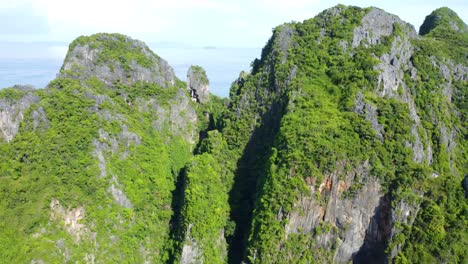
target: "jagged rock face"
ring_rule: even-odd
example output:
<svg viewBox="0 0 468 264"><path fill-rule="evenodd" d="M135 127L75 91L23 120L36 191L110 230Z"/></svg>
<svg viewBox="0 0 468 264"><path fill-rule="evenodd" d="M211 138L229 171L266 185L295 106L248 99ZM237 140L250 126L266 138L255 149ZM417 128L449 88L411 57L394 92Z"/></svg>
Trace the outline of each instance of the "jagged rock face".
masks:
<svg viewBox="0 0 468 264"><path fill-rule="evenodd" d="M209 81L206 74L205 70L201 67L192 65L188 70L187 75L187 89L189 92L192 99L197 102L203 104L209 102Z"/></svg>
<svg viewBox="0 0 468 264"><path fill-rule="evenodd" d="M119 34L98 34L87 37L81 37L71 44L65 60L61 70L60 76L65 77L71 77L81 79L86 79L92 77L96 77L104 82L108 85L113 85L119 82L123 84L130 85L139 81L155 83L162 87L169 87L175 84L176 78L173 70L166 61L155 54L142 42Z"/></svg>
<svg viewBox="0 0 468 264"><path fill-rule="evenodd" d="M348 173L343 172L345 164L341 164L340 168L325 177L321 185L316 189L313 182L308 186L311 191L311 197L303 196L294 206L295 208L288 218L289 220L286 226L286 235L293 233L301 233L305 234L310 233L321 224L330 225L339 230L337 233L333 232L322 234L316 238L317 244L323 247L328 247L329 244L337 242L337 249L333 257L334 261L340 263L349 261L352 257L360 248L363 245L366 233L370 226L371 220L377 210L379 203L379 198L382 197L380 182L374 177L369 174L369 163L365 163ZM362 188L355 195L345 198L346 191L354 184L363 184ZM316 199L317 194L328 203L324 204ZM339 178L344 175L344 179Z"/></svg>
<svg viewBox="0 0 468 264"><path fill-rule="evenodd" d="M409 153L408 158L415 167L435 169L440 161L440 148L446 149L448 154L448 166L453 175L459 174L460 167L456 168L456 161L464 151L457 152L464 133L457 122L464 117L451 103L455 95L460 96L463 85L460 81L466 80L466 71L464 63L456 63L439 54L433 59L431 73L428 77L426 65L420 63L424 39L418 35L412 26L397 17L377 8L354 10L365 14L358 26L348 27L340 34L328 28L329 23L334 28L347 25L350 7L338 6L322 12L316 20L306 26L314 29L313 33L308 32L298 22L297 31L280 26L275 31L274 37L265 48L271 54L287 54L273 63L260 64L259 71L272 73L269 79L275 82L288 76L288 71L305 78L309 77L325 90L326 85L319 83L327 77L314 79L315 70L330 67L321 65L310 53L317 52L332 39L335 45L330 53L337 48L350 56L347 60L353 60L359 52L365 51L375 59L373 66L375 77L371 83L358 88L354 95L353 111L368 124L376 139L386 146L393 140L391 134L395 132L388 125L383 114L389 102L402 108L408 125L405 129L402 149ZM277 200L265 193L260 194L258 211L264 210L268 212L254 217L248 257L253 263L272 262L305 259L307 248L316 254L332 251L325 261L341 263L352 261L359 263L381 263L395 258L405 245L400 242L404 232L402 225L412 226L421 208L420 202L428 196L417 186L389 187L389 181L380 175L370 175L374 168L367 163L367 168L363 169L363 163L372 161L362 160L360 165L353 164L347 171L338 169L332 173L326 172L320 184L316 184L314 176L302 175L309 191L301 191L290 212L288 203L281 203L282 197ZM260 172L267 174L265 186L260 192L284 193L289 190L280 186L294 182L296 166L309 157L286 147L288 141L278 136L279 148L298 155L292 157L293 162L286 165L289 173L280 170L284 164L281 159L273 159L272 171ZM442 116L428 110L421 102L428 99L420 95L426 92L424 85L418 86L421 79L428 81L436 80L436 88L428 93L441 93L439 106L435 103L434 108L448 109ZM306 92L307 81L287 83L285 89L291 89L291 96L287 103L287 115L296 111L295 105ZM242 110L252 104L253 96L249 98L249 93L257 90L239 92L236 116L242 116ZM297 61L287 59L290 53L305 59L309 54L311 62L306 72ZM277 222L284 221L284 229L280 231L276 227L269 229L267 222L274 218ZM318 50L309 50L301 47L316 48L302 43L315 41L319 44ZM275 49L270 47L271 43L286 43L287 49ZM284 255L263 247L262 243L274 246L280 251L284 249ZM402 188L413 195L407 197L398 189L397 194L390 188ZM298 241L305 242L306 246L294 250L292 245ZM355 190L353 184L358 184L359 188L351 197L346 195L348 191ZM299 137L305 142L312 139L313 135L305 136L301 133ZM293 118L306 119L307 113L300 112ZM440 177L437 171L420 177ZM262 92L268 93L275 85L270 84ZM450 118L456 119L452 128L447 122ZM280 69L285 62L290 65L287 70ZM241 77L235 85L242 85L245 81ZM282 123L287 124L292 120L283 118ZM294 126L287 131L294 133ZM275 208L269 204L281 204ZM303 49L296 52L297 45ZM327 124L326 116L322 123Z"/></svg>
<svg viewBox="0 0 468 264"><path fill-rule="evenodd" d="M0 168L2 196L15 201L20 201L12 184L16 179L31 183L22 187L23 199L29 201L24 207L0 205L0 220L16 223L7 230L0 228L1 241L11 241L12 247L26 247L34 249L26 254L9 255L5 261L15 263L46 263L77 262L94 263L131 260L140 263L165 263L169 255L162 252L170 244L171 218L174 211L170 204L177 176L190 157L199 134L195 104L191 101L183 84L175 78L172 68L163 60L148 49L144 43L120 35L101 34L80 38L73 43L58 78L51 81L48 87L40 90L34 90L15 87L0 91ZM2 260L9 249L1 248L0 255ZM15 237L13 232L6 234L10 230L18 230L22 235ZM30 226L28 232L19 231L26 225Z"/></svg>
<svg viewBox="0 0 468 264"><path fill-rule="evenodd" d="M387 96L397 98L407 104L409 108L411 117L414 122L411 133L414 138L413 142L406 144L411 147L413 151L413 160L419 163L425 161L432 163L432 150L426 130L422 127L420 119L417 112L414 100L404 79L405 72L410 72L411 78L413 79L417 78L417 69L412 65L411 58L414 52L413 47L410 40L415 33L413 28L407 28L406 34L395 37L391 45L390 52L383 54L380 58L380 63L374 68L380 73L378 77L377 90L379 96ZM380 132L374 121L372 121L373 127L379 136ZM419 135L420 130L423 134ZM423 148L426 144L426 149Z"/></svg>
<svg viewBox="0 0 468 264"><path fill-rule="evenodd" d="M183 264L194 264L203 263L203 259L201 258L200 257L201 253L197 242L191 238L190 234L192 226L192 224L189 224L187 228L185 242L183 246L181 255L181 259L180 263Z"/></svg>
<svg viewBox="0 0 468 264"><path fill-rule="evenodd" d="M391 35L393 33L395 25L393 24L397 23L404 28L407 28L409 32L408 36L411 38L417 37L417 34L413 26L401 20L396 16L388 13L380 9L376 8L372 8L370 12L364 17L362 21L362 25L354 29L354 35L352 43L352 47L354 48L360 45L371 45L380 44L382 37Z"/></svg>
<svg viewBox="0 0 468 264"><path fill-rule="evenodd" d="M372 127L372 128L375 132L378 139L382 141L383 141L383 125L378 122L377 117L377 108L373 105L364 101L364 98L361 92L358 92L358 93L355 100L355 112L361 115L365 115L366 120L367 120L371 123Z"/></svg>
<svg viewBox="0 0 468 264"><path fill-rule="evenodd" d="M52 199L50 204L51 214L51 219L54 221L60 221L64 225L66 229L75 239L78 243L82 237L91 231L83 224L81 222L85 216L85 211L84 207L79 207L72 209L63 207L57 199Z"/></svg>
<svg viewBox="0 0 468 264"><path fill-rule="evenodd" d="M31 93L26 93L22 98L18 99L13 99L11 100L0 98L0 136L4 141L10 142L14 138L18 131L20 123L23 119L24 115L31 105L35 104L39 102L40 98ZM36 128L40 125L41 121L47 122L43 108L41 108L32 112L32 116L34 121L34 128Z"/></svg>
<svg viewBox="0 0 468 264"><path fill-rule="evenodd" d="M197 122L198 118L195 110L186 94L184 90L179 90L175 98L170 101L170 107L168 108L163 107L157 100L151 99L147 100L137 99L139 112L155 112L155 118L152 122L153 127L160 132L169 129L175 135L179 135L192 144L196 143L197 135Z"/></svg>
<svg viewBox="0 0 468 264"><path fill-rule="evenodd" d="M288 50L292 45L291 40L295 30L286 24L282 25L279 29L278 38L278 44L277 42L278 47L278 51L280 51L282 55L281 58L281 63L285 63L287 59L288 54Z"/></svg>

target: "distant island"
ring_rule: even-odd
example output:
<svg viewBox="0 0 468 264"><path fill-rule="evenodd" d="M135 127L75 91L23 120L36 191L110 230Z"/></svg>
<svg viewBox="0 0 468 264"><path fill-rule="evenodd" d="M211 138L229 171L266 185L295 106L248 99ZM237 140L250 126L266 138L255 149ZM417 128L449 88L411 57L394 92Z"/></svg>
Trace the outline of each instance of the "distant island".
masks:
<svg viewBox="0 0 468 264"><path fill-rule="evenodd" d="M141 41L116 33L103 33L78 37L71 43L57 76L43 90L20 84L0 91L0 262L11 263L345 263L468 263L468 257L468 102L468 27L451 8L442 7L429 14L417 33L414 27L382 9L336 5L305 21L286 23L276 27L258 59L252 58L251 70L241 72L232 82L228 99L211 94L209 72L199 65L188 65L183 78L178 78L170 64Z"/></svg>

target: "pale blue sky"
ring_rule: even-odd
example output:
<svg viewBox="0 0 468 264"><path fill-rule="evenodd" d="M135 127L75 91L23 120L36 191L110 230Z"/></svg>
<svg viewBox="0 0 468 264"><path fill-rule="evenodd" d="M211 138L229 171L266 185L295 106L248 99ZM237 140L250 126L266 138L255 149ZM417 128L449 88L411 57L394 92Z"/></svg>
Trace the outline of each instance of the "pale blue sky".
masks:
<svg viewBox="0 0 468 264"><path fill-rule="evenodd" d="M466 22L468 18L468 3L464 0L433 1L435 0L359 1L288 0L125 0L0 0L0 42L9 41L52 41L69 42L80 35L87 35L98 32L119 32L149 42L188 43L195 46L262 47L271 35L271 29L282 23L292 21L301 21L314 16L323 10L339 3L364 7L376 6L396 15L415 26L417 31L427 14L438 7L447 6L455 11Z"/></svg>

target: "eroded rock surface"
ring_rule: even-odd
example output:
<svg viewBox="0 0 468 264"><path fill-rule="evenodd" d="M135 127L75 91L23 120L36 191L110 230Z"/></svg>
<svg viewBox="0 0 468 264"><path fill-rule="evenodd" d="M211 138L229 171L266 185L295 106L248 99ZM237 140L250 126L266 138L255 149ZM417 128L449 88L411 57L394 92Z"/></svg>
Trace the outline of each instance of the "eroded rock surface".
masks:
<svg viewBox="0 0 468 264"><path fill-rule="evenodd" d="M413 26L403 21L396 16L388 13L381 9L376 8L372 8L372 10L364 17L362 21L362 25L354 29L354 35L352 43L352 47L354 48L360 45L368 46L369 45L380 44L382 37L391 35L394 31L395 23L399 24L402 27L407 29L409 33L408 37L413 38L417 37L417 34Z"/></svg>
<svg viewBox="0 0 468 264"><path fill-rule="evenodd" d="M205 71L202 67L193 65L188 69L187 76L187 89L189 92L192 99L197 102L203 104L209 102L209 81Z"/></svg>
<svg viewBox="0 0 468 264"><path fill-rule="evenodd" d="M94 76L109 85L113 85L119 82L123 84L130 85L139 81L155 83L162 87L174 86L176 78L173 70L166 61L155 54L141 41L119 34L98 34L88 37L82 37L75 41L67 55L61 70L60 76L65 77L71 77L79 79L87 79ZM122 47L122 54L110 55L114 52L118 52L118 47Z"/></svg>
<svg viewBox="0 0 468 264"><path fill-rule="evenodd" d="M10 142L18 132L20 122L24 119L24 115L31 105L39 102L40 98L36 96L31 93L27 93L19 99L10 99L0 98L0 136L4 141ZM46 120L44 110L36 110L40 112L33 113L33 117L35 117L35 126L39 126L40 120Z"/></svg>

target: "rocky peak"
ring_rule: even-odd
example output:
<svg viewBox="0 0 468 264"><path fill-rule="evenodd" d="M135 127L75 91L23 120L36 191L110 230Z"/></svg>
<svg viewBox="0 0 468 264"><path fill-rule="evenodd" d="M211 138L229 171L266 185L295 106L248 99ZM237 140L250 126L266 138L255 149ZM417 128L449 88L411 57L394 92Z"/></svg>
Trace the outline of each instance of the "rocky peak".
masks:
<svg viewBox="0 0 468 264"><path fill-rule="evenodd" d="M19 86L17 85L12 88L1 91L0 96L0 143L3 140L10 142L18 132L21 122L30 106L39 102L40 98L34 95L32 86ZM31 115L38 115L33 117L35 122L39 123L41 116L38 111L34 111Z"/></svg>
<svg viewBox="0 0 468 264"><path fill-rule="evenodd" d="M468 32L468 28L466 24L460 19L456 12L446 7L442 7L433 11L430 15L426 16L424 21L420 28L419 33L420 35L424 35L428 34L434 30L437 29L445 30L448 29L459 32L464 33Z"/></svg>
<svg viewBox="0 0 468 264"><path fill-rule="evenodd" d="M155 83L164 88L174 85L176 78L173 70L166 61L155 54L142 41L136 40L124 35L118 34L109 34L101 33L89 36L81 36L72 42L59 75L61 77L70 77L78 79L86 79L92 77L96 77L104 82L108 85L113 85L119 82L128 85L134 84L139 81Z"/></svg>
<svg viewBox="0 0 468 264"><path fill-rule="evenodd" d="M373 7L362 19L362 25L354 29L352 46L356 47L362 44L368 46L366 45L381 44L381 37L389 36L393 33L397 25L411 38L416 38L417 36L416 31L412 25L403 21L397 16L388 13L381 9Z"/></svg>
<svg viewBox="0 0 468 264"><path fill-rule="evenodd" d="M205 103L209 101L209 81L205 71L202 67L193 65L188 69L187 76L187 88L189 92L192 99L193 100L199 103Z"/></svg>

